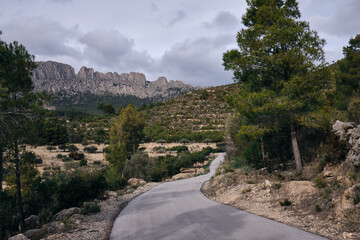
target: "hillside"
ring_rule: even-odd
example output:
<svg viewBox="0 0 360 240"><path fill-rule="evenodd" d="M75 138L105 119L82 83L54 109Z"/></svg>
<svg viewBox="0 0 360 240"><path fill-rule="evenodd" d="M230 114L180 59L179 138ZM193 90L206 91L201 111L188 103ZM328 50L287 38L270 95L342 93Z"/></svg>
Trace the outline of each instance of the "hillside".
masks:
<svg viewBox="0 0 360 240"><path fill-rule="evenodd" d="M227 85L198 90L178 97L170 100L164 103L158 103L154 106L144 106L142 111L146 120L146 124L145 133L150 140L154 140L165 139L169 141L178 141L185 138L191 141L202 141L206 139L210 139L216 142L222 141L225 130L226 119L233 113L232 108L225 102L225 96L229 93L234 92L236 88L236 84Z"/></svg>

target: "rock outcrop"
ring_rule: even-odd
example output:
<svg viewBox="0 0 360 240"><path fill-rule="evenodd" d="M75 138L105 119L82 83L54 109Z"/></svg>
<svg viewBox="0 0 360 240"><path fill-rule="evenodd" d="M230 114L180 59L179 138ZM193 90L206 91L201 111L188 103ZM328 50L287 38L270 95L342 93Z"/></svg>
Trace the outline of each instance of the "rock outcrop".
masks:
<svg viewBox="0 0 360 240"><path fill-rule="evenodd" d="M346 141L350 144L351 148L350 150L347 154L346 159L344 163L344 170L346 171L351 168L356 167L360 167L360 126L355 123L351 122L342 122L338 120L337 120L335 124L332 126L333 130L337 136L339 136L340 140Z"/></svg>
<svg viewBox="0 0 360 240"><path fill-rule="evenodd" d="M130 95L142 98L148 98L169 99L178 95L189 92L197 88L179 81L169 81L164 77L160 77L154 82L147 81L146 76L142 73L131 72L119 74L115 72L103 73L95 71L92 68L82 67L76 75L74 69L74 68L69 65L52 61L45 62L37 62L37 67L33 72L34 91L45 91L56 95L69 96L81 94L86 94L114 96L125 96Z"/></svg>

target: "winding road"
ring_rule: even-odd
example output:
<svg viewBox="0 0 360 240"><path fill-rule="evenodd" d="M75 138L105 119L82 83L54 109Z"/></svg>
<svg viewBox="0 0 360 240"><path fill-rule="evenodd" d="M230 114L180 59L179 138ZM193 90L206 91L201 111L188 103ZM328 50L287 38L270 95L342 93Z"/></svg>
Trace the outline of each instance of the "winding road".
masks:
<svg viewBox="0 0 360 240"><path fill-rule="evenodd" d="M165 183L160 185L141 195L130 202L119 215L115 222L110 236L110 240L148 240L171 239L197 240L210 239L219 240L223 239L230 240L240 239L247 240L256 240L260 239L273 240L286 240L295 239L299 240L326 239L301 230L221 204L207 198L201 193L200 188L205 181L209 180L224 157L224 154L220 154L212 163L208 174L189 179Z"/></svg>

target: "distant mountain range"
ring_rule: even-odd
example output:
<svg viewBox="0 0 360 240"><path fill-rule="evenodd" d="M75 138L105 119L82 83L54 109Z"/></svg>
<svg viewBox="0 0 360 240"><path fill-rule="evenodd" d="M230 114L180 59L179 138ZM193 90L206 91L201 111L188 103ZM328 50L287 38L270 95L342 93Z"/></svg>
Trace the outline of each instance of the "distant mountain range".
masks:
<svg viewBox="0 0 360 240"><path fill-rule="evenodd" d="M34 91L45 91L54 95L54 106L61 109L71 110L81 110L95 113L98 102L102 101L110 103L117 107L131 103L137 105L147 102L146 103L167 100L185 93L198 89L199 88L179 81L169 81L164 77L159 77L156 81L150 82L143 73L132 72L119 74L115 72L103 73L94 71L92 68L82 67L76 75L73 66L67 64L50 61L44 62L36 62L37 67L33 72Z"/></svg>

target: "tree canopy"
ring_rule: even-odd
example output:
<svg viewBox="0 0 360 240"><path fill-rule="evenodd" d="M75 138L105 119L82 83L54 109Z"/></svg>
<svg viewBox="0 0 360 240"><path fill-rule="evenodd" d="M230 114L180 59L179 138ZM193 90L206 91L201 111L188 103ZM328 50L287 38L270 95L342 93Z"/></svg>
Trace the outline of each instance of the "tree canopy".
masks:
<svg viewBox="0 0 360 240"><path fill-rule="evenodd" d="M332 92L333 86L330 72L326 67L323 48L325 44L324 40L320 39L317 33L311 30L307 22L299 20L301 15L296 0L247 0L248 6L246 14L242 17L242 21L246 28L237 33L237 41L239 49L235 49L225 52L223 58L223 64L226 70L234 71L234 80L241 84L238 94L228 97L228 102L236 108L242 120L239 132L240 136L249 136L255 138L261 138L264 134L281 129L287 129L291 134L292 148L298 172L301 172L302 166L296 135L296 131L300 126L321 127L323 122L327 119L329 110L328 106L330 103L327 97Z"/></svg>

